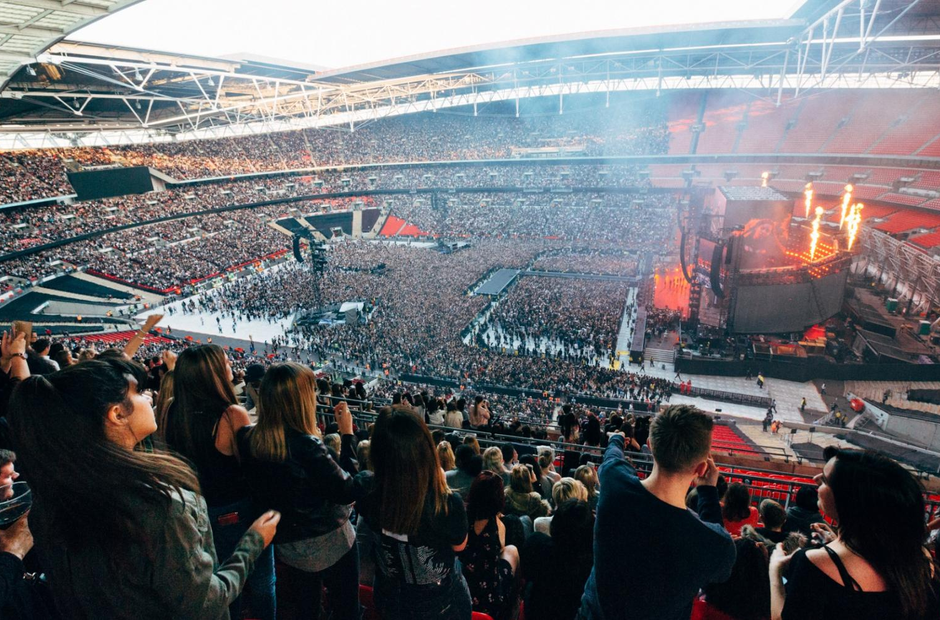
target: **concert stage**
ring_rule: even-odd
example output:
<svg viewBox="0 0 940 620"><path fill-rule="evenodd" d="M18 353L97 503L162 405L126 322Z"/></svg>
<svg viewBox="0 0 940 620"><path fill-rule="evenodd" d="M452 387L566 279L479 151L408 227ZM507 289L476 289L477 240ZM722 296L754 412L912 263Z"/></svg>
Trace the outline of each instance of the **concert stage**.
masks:
<svg viewBox="0 0 940 620"><path fill-rule="evenodd" d="M770 187L721 187L700 221L696 232L684 236L694 238L695 257L683 262L703 289L697 314L705 324L727 330L730 334L767 334L800 332L813 325L823 322L841 311L852 255L844 233L830 235L820 231L817 219L815 224L792 222L794 202Z"/></svg>

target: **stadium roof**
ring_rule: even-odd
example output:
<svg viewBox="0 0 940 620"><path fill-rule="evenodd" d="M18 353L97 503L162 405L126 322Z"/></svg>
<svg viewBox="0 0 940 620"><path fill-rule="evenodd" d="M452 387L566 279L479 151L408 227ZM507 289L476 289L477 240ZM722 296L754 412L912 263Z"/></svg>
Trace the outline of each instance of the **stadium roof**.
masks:
<svg viewBox="0 0 940 620"><path fill-rule="evenodd" d="M201 137L357 122L398 114L551 95L561 100L573 94L700 88L735 88L771 101L824 88L940 88L940 0L808 0L790 19L590 32L462 48L328 71L266 58L210 58L73 42L59 42L14 73L0 96L0 146L21 147L58 144L93 144L165 139L169 136ZM81 0L66 6L108 5L110 11L131 3ZM0 0L0 21L5 3L64 5L51 0Z"/></svg>
<svg viewBox="0 0 940 620"><path fill-rule="evenodd" d="M0 87L23 65L32 62L37 55L70 33L83 27L96 20L141 1L137 0L0 0Z"/></svg>

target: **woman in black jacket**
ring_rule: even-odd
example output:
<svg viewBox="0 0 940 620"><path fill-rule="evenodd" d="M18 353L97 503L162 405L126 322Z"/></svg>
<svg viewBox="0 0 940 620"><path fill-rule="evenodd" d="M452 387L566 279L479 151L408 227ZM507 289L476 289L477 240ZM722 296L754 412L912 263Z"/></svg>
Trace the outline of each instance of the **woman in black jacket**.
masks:
<svg viewBox="0 0 940 620"><path fill-rule="evenodd" d="M328 587L334 619L358 619L360 611L358 596L359 559L354 528L349 521L352 503L364 494L357 478L358 466L355 459L352 417L346 404L342 401L333 408L342 439L338 465L321 440L316 417L316 377L310 369L298 364L285 363L272 366L262 380L259 392L258 425L243 429L239 434L239 447L253 496L261 508L278 507L284 517L275 541L275 554L285 567L285 576L298 587L299 618L318 618L322 585Z"/></svg>

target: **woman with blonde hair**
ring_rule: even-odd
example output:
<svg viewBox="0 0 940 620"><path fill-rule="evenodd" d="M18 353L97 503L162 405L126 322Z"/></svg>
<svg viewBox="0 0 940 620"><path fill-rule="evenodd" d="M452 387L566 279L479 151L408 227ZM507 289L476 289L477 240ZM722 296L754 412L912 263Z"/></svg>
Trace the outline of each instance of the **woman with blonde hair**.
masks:
<svg viewBox="0 0 940 620"><path fill-rule="evenodd" d="M317 423L316 377L311 369L295 363L281 363L269 368L259 386L258 423L239 432L239 446L251 490L257 504L278 509L284 516L283 525L274 540L275 552L284 569L282 574L295 584L294 591L299 593L299 617L314 618L318 615L323 584L328 588L334 618L355 620L359 618L358 580L359 560L354 528L350 522L351 504L366 493L356 477L358 470L355 456L352 417L346 404L342 401L333 408L341 439L338 464L321 439Z"/></svg>
<svg viewBox="0 0 940 620"><path fill-rule="evenodd" d="M504 460L502 450L498 447L494 446L486 449L483 453L483 469L497 474L502 480L505 486L509 483L509 473L504 466Z"/></svg>
<svg viewBox="0 0 940 620"><path fill-rule="evenodd" d="M572 499L584 502L587 502L588 492L584 485L579 481L570 477L564 477L554 484L552 490L552 501L556 510L566 501ZM549 536L551 530L552 516L546 516L534 519L534 528L536 532L540 532Z"/></svg>
<svg viewBox="0 0 940 620"><path fill-rule="evenodd" d="M587 491L587 496L586 500L593 511L596 511L599 498L599 481L596 471L593 466L586 464L578 467L575 471L574 478L583 484Z"/></svg>
<svg viewBox="0 0 940 620"><path fill-rule="evenodd" d="M183 350L177 358L174 375L173 398L166 413L162 432L167 446L194 465L207 506L217 557L229 557L259 512L249 497L239 458L236 437L239 430L250 423L247 411L239 405L232 386L232 367L222 348L216 345L199 345ZM274 557L270 546L258 560L248 580L252 613L263 620L272 620L276 617ZM241 601L237 601L232 610L232 617L241 616Z"/></svg>
<svg viewBox="0 0 940 620"><path fill-rule="evenodd" d="M371 445L371 441L367 439L359 442L356 448L356 456L360 472L361 471L371 471L371 466L369 463L369 456Z"/></svg>
<svg viewBox="0 0 940 620"><path fill-rule="evenodd" d="M466 547L468 532L468 521L463 499L448 488L431 434L423 420L411 412L385 407L379 414L372 435L371 456L375 476L370 479L372 492L356 504L376 542L372 548L376 566L374 593L376 605L385 620L409 619L467 620L471 618L471 601L467 584L456 564L456 554Z"/></svg>
<svg viewBox="0 0 940 620"><path fill-rule="evenodd" d="M437 446L437 451L442 470L446 473L447 472L456 469L456 464L455 455L450 442L443 440Z"/></svg>
<svg viewBox="0 0 940 620"><path fill-rule="evenodd" d="M510 488L506 493L507 513L530 517L533 521L537 518L547 516L550 512L549 502L542 500L539 493L535 491L533 485L536 480L535 473L531 467L524 465L516 465L510 473Z"/></svg>

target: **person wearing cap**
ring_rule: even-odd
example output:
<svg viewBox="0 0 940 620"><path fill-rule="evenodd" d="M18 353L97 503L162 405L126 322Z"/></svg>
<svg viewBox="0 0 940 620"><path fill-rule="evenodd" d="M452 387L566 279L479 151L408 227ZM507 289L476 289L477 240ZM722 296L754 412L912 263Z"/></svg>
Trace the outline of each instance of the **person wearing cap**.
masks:
<svg viewBox="0 0 940 620"><path fill-rule="evenodd" d="M255 363L248 366L245 371L244 375L246 400L245 407L250 413L255 409L259 398L258 393L261 380L265 373L265 369L263 365Z"/></svg>

